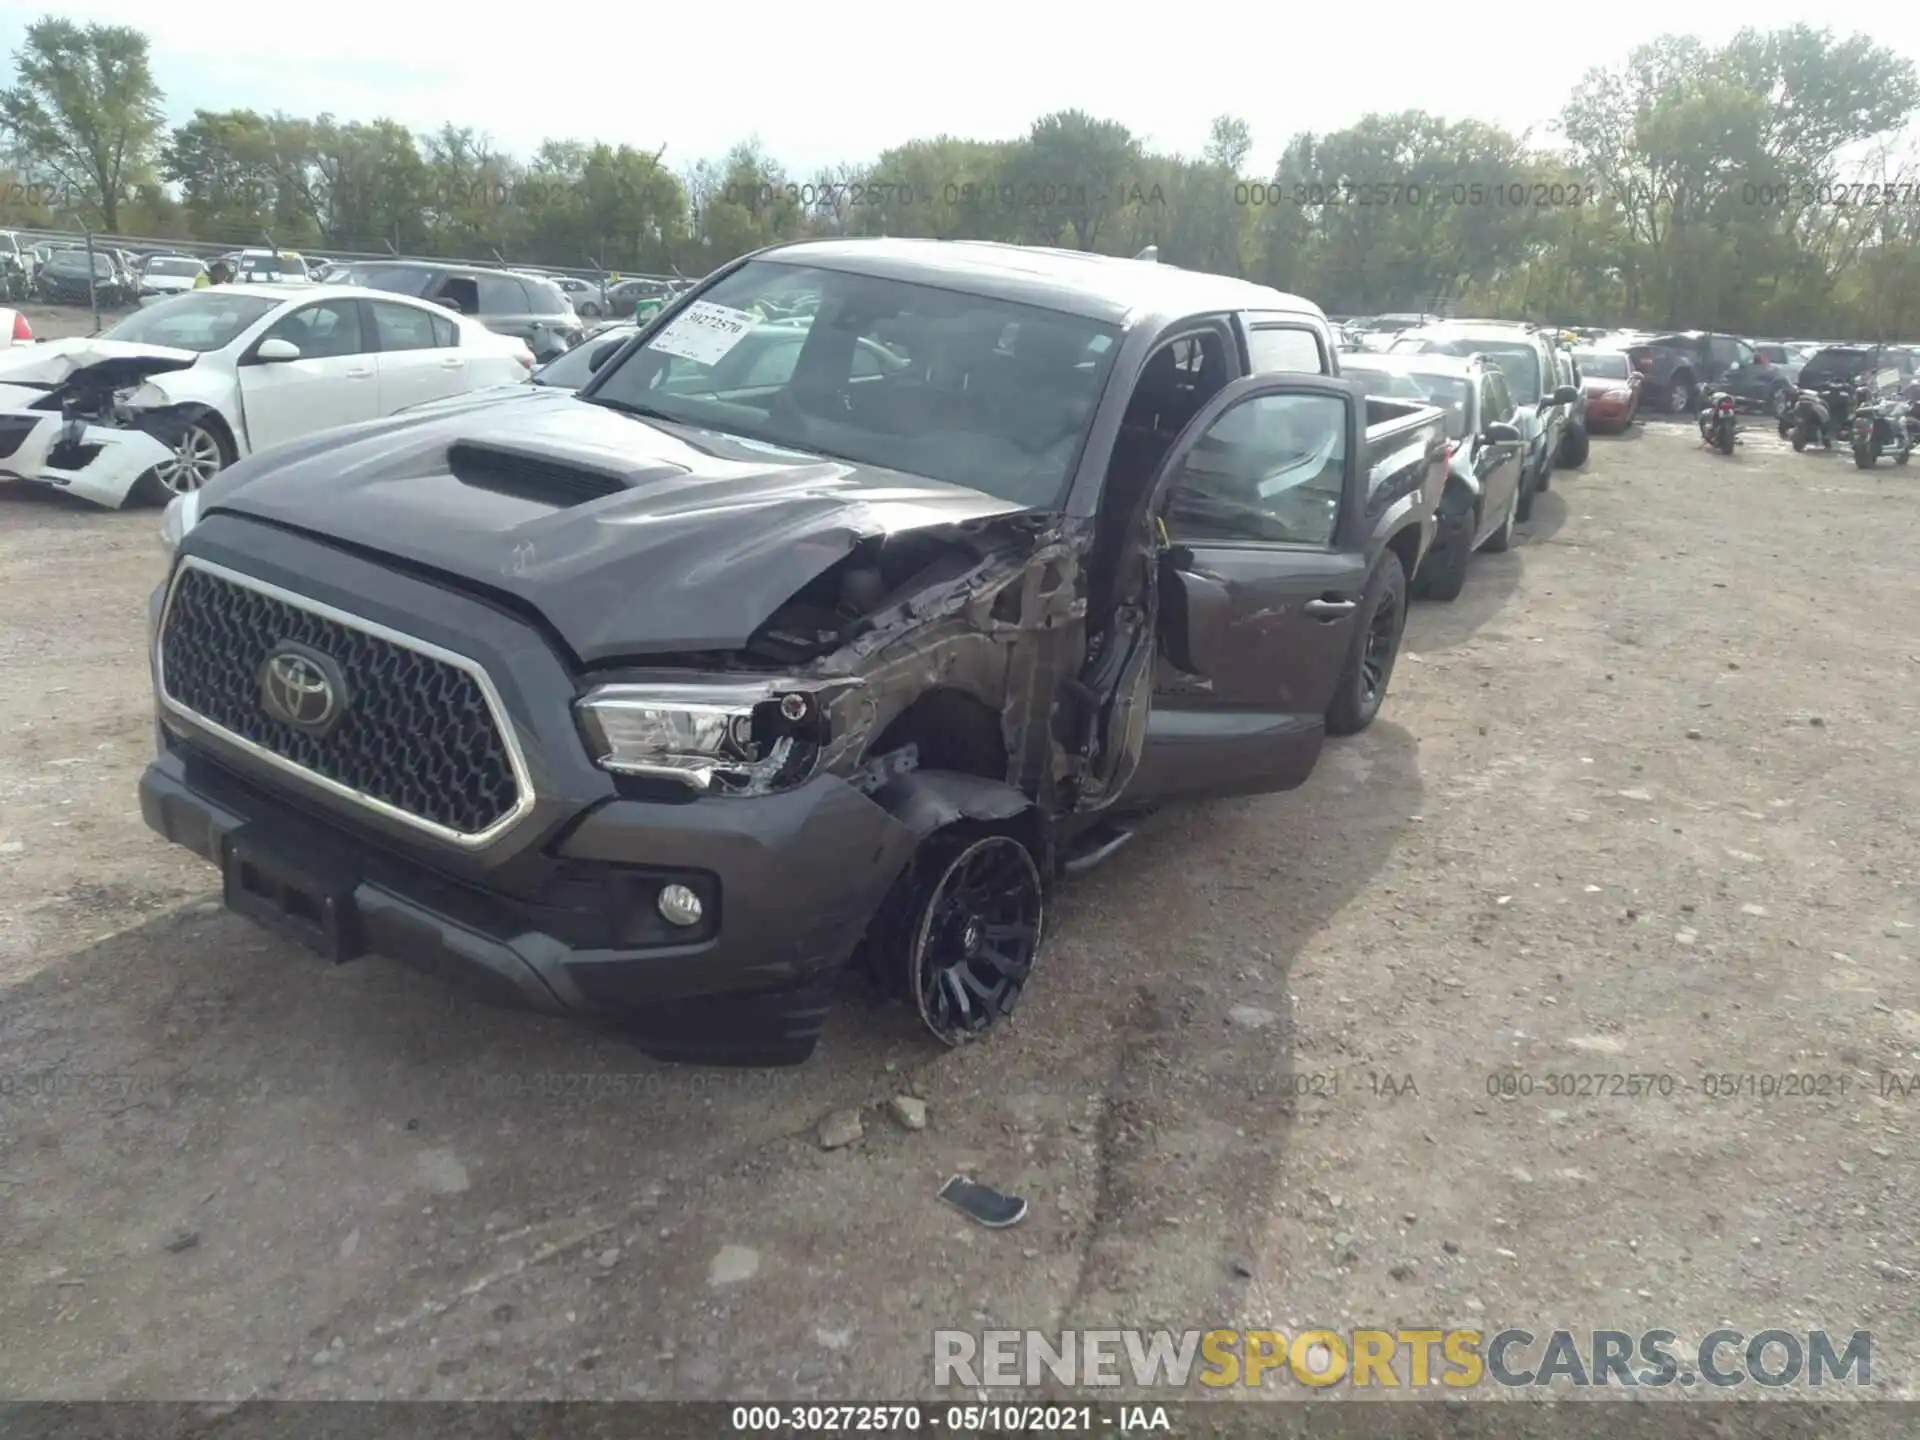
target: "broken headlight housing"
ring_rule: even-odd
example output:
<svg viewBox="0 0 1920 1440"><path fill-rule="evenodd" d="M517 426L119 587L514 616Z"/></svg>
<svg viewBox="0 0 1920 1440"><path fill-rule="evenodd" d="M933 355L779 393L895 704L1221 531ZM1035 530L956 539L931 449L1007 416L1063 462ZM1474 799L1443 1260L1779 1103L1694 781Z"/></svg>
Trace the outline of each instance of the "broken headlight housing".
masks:
<svg viewBox="0 0 1920 1440"><path fill-rule="evenodd" d="M814 775L832 732L828 711L834 688L783 681L734 684L609 684L592 690L576 703L577 715L595 764L611 773L677 781L695 791L725 794L766 794L796 788Z"/></svg>

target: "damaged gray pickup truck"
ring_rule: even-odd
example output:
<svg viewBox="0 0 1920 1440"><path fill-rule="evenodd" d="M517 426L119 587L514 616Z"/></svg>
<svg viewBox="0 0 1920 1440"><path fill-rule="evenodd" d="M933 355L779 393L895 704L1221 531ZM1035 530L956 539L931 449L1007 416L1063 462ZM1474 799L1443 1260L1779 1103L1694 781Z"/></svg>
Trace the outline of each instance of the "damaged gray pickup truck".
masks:
<svg viewBox="0 0 1920 1440"><path fill-rule="evenodd" d="M948 1044L974 1038L1013 1009L1039 955L1051 883L1119 848L1131 818L1171 800L1287 790L1307 779L1327 734L1362 730L1381 706L1446 470L1443 418L1431 407L1372 399L1332 369L1332 337L1317 307L1258 285L1138 261L975 243L858 239L776 246L719 270L605 358L579 394L537 389L448 401L244 459L167 513L176 558L151 614L159 751L139 787L149 826L221 867L227 904L341 962L374 950L506 1000L614 1026L656 1056L707 1063L797 1064L816 1046L834 973L859 957Z"/></svg>

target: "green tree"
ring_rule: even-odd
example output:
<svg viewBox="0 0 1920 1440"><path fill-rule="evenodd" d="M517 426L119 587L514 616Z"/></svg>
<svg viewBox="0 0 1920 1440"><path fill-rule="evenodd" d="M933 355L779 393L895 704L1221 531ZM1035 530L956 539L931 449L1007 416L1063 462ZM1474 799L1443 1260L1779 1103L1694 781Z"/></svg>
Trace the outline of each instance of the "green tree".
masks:
<svg viewBox="0 0 1920 1440"><path fill-rule="evenodd" d="M398 251L418 253L430 242L428 212L422 201L432 180L412 132L392 120L344 123L324 114L312 122L310 144L311 164L296 178L307 210L315 217L323 245L335 248L377 250L390 246Z"/></svg>
<svg viewBox="0 0 1920 1440"><path fill-rule="evenodd" d="M1093 250L1123 212L1142 203L1144 147L1122 123L1098 119L1080 110L1063 110L1042 117L1033 124L1024 144L1010 149L1001 180L1009 193L1005 203L1016 212L1011 219L1030 243L1069 244L1081 250Z"/></svg>
<svg viewBox="0 0 1920 1440"><path fill-rule="evenodd" d="M0 122L30 175L53 178L72 193L109 233L118 231L121 197L132 182L148 177L162 127L162 94L150 70L147 36L131 27L77 23L50 15L29 25L23 47L14 54L15 84L0 93Z"/></svg>

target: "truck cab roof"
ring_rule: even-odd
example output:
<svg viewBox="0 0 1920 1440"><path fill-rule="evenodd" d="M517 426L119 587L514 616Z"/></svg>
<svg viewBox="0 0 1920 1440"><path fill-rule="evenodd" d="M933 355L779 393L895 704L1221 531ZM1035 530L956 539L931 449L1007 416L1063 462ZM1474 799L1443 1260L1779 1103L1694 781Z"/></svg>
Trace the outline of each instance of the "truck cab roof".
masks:
<svg viewBox="0 0 1920 1440"><path fill-rule="evenodd" d="M1311 300L1231 277L1182 269L1162 263L1058 249L979 241L875 238L799 241L760 252L758 258L778 263L841 269L925 284L962 278L968 291L1130 327L1158 316L1173 318L1206 311L1271 311L1299 313L1327 325L1325 313Z"/></svg>

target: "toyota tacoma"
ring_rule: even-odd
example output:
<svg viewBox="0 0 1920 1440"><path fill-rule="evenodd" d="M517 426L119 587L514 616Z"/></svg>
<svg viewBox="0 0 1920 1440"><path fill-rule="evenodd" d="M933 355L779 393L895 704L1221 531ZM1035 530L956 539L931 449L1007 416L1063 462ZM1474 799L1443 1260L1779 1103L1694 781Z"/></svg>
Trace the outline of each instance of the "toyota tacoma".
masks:
<svg viewBox="0 0 1920 1440"><path fill-rule="evenodd" d="M1378 400L1338 376L1261 369L1257 356L1333 352L1318 307L1261 286L1156 264L991 244L879 239L796 243L743 257L672 303L597 366L584 388L458 398L250 456L170 507L162 526L175 557L150 613L159 752L139 786L147 823L220 867L226 903L337 961L379 952L521 1004L617 1027L657 1056L712 1063L797 1064L816 1046L833 971L864 962L948 1044L973 1039L1014 1008L1039 954L1052 882L1117 850L1136 815L1170 800L1287 790L1308 777L1327 734L1362 730L1381 706L1446 470L1444 425L1434 407ZM769 312L795 312L746 368L727 361Z"/></svg>

